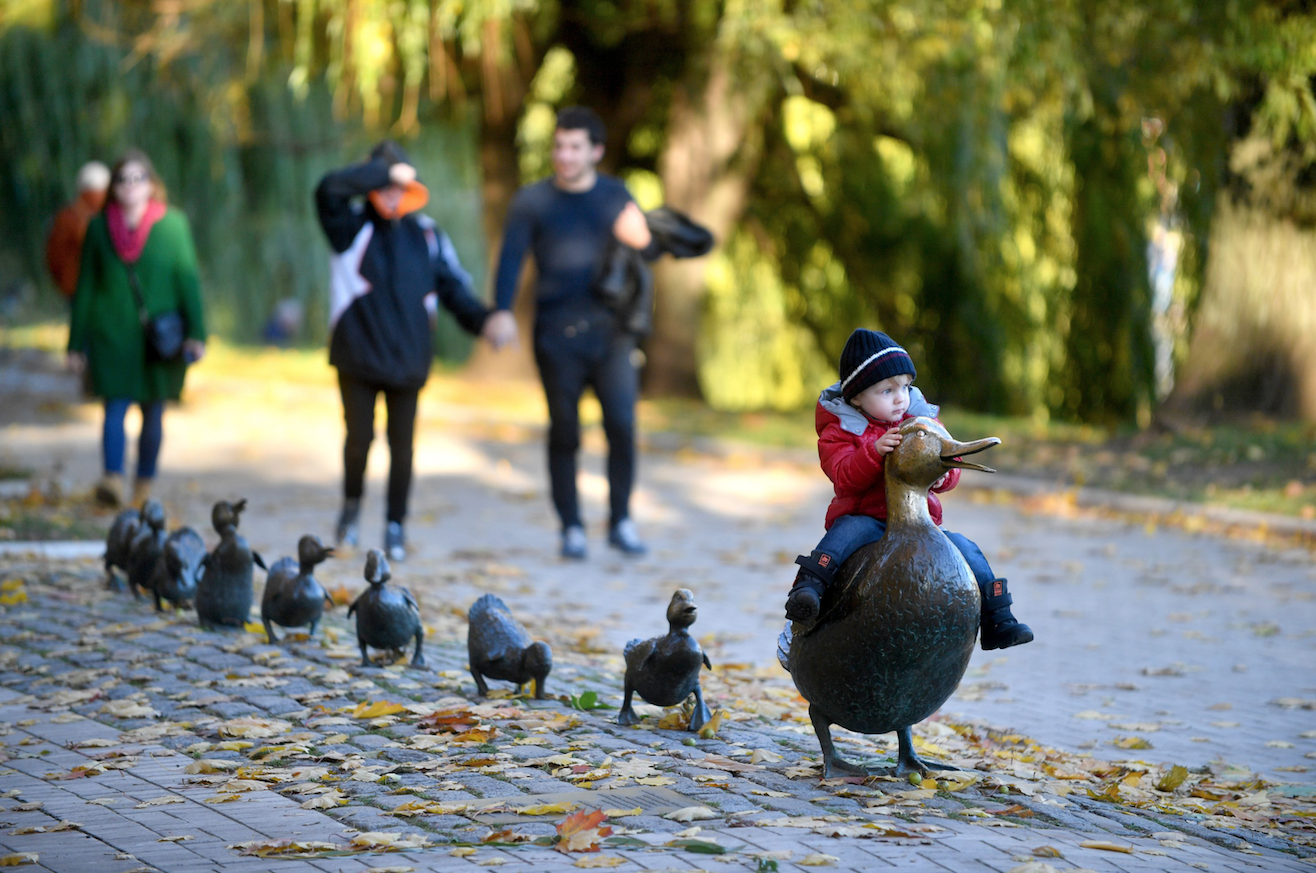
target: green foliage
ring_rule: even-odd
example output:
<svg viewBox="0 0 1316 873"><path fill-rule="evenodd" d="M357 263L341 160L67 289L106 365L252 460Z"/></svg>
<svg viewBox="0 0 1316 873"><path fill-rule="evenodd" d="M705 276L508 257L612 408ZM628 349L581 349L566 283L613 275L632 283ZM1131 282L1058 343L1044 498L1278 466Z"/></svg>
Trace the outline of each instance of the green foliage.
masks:
<svg viewBox="0 0 1316 873"><path fill-rule="evenodd" d="M37 232L85 155L111 153L133 140L154 155L197 228L218 325L233 336L251 336L275 300L291 295L308 302L308 324L322 325L323 255L308 196L322 170L358 154L385 129L409 138L436 196L431 208L476 274L484 265L477 184L495 216L516 181L545 174L554 110L568 102L598 107L610 125L609 162L652 203L687 162L731 139L735 153L700 195L729 229L707 272L702 324L696 325L702 391L718 407L783 409L806 405L829 380L844 338L858 324L887 330L914 352L923 386L934 399L999 412L1092 421L1144 420L1155 398L1146 258L1147 226L1160 216L1184 235L1173 337L1182 354L1210 257L1208 242L1221 195L1300 226L1316 224L1316 9L1292 0L1072 0L878 0L723 3L698 0L284 0L195 4L182 16L144 2L7 2L0 14L0 114L0 158L16 170L0 197L7 242L0 253L38 272ZM730 95L704 87L729 70ZM705 125L692 147L690 118L701 113ZM512 156L481 150L502 136Z"/></svg>
<svg viewBox="0 0 1316 873"><path fill-rule="evenodd" d="M286 86L287 65L247 84L236 78L223 90L214 88L212 76L223 59L223 53L200 54L168 64L152 56L138 60L125 47L93 39L69 21L51 31L16 27L0 32L0 112L9 122L0 127L0 162L15 169L0 182L0 262L10 261L31 277L44 277L43 248L50 217L70 198L78 166L94 157L109 163L127 146L141 147L151 157L164 180L170 202L189 215L203 268L203 289L212 329L231 340L255 341L278 300L294 297L304 305L301 342L323 343L327 325L326 301L328 250L315 216L313 190L323 172L364 156L376 134L333 117L331 92L323 81L308 82L301 99ZM427 211L447 230L479 288L486 273L472 127L460 124L433 124L406 143L432 193ZM441 322L439 349L458 361L469 351L470 340L446 315Z"/></svg>

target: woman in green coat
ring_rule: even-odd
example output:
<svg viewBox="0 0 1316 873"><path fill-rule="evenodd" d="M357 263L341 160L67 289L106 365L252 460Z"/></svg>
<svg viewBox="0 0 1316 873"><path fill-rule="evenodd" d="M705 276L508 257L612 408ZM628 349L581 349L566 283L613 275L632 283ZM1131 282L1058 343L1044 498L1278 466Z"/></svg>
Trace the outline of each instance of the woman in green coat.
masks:
<svg viewBox="0 0 1316 873"><path fill-rule="evenodd" d="M88 225L73 308L68 351L70 367L77 372L88 371L94 393L104 399L105 417L102 436L104 475L96 490L97 500L114 506L121 501L126 439L124 420L129 406L138 404L142 413L133 501L137 505L148 496L162 439L164 402L180 398L187 366L203 357L206 334L200 297L196 256L188 222L179 211L165 207L164 188L145 154L133 149L115 164L105 209ZM138 295L150 318L172 311L181 311L187 330L181 360L148 361L145 336L139 315Z"/></svg>

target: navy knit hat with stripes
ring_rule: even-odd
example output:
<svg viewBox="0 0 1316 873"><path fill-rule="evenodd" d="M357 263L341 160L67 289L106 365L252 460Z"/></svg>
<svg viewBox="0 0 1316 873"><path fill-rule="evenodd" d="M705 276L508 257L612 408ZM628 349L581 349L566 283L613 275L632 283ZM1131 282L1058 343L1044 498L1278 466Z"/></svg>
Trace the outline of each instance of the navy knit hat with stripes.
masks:
<svg viewBox="0 0 1316 873"><path fill-rule="evenodd" d="M885 379L902 374L916 377L916 370L909 353L884 333L860 328L851 334L841 354L839 369L842 393L846 401L850 401L867 388Z"/></svg>

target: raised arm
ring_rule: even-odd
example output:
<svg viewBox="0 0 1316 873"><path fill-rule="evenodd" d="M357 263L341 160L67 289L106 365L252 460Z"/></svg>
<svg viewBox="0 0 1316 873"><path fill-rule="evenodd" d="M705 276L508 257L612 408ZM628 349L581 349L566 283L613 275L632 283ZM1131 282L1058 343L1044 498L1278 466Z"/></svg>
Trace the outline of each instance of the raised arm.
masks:
<svg viewBox="0 0 1316 873"><path fill-rule="evenodd" d="M334 251L340 253L349 248L366 219L363 211L353 208L353 199L388 185L390 181L388 161L377 159L325 174L317 187L315 197L319 221Z"/></svg>

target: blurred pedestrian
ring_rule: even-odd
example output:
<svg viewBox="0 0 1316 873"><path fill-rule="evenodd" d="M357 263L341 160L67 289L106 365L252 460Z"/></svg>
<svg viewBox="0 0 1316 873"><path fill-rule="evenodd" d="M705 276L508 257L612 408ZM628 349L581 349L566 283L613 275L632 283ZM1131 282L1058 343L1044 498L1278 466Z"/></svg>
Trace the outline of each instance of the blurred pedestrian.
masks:
<svg viewBox="0 0 1316 873"><path fill-rule="evenodd" d="M56 285L67 298L72 298L76 290L83 243L90 221L103 208L111 176L110 169L100 162L92 161L83 165L77 175L77 197L63 208L56 216L47 240L46 255L48 269Z"/></svg>
<svg viewBox="0 0 1316 873"><path fill-rule="evenodd" d="M130 149L113 166L110 191L104 209L88 224L73 305L68 352L69 366L77 372L88 371L93 392L103 399L105 413L102 441L104 475L95 491L98 502L116 506L122 499L127 409L137 403L142 415L133 498L135 505L149 497L162 441L164 402L180 398L188 365L203 357L206 337L195 250L188 221L180 211L166 207L166 191L146 154Z"/></svg>
<svg viewBox="0 0 1316 873"><path fill-rule="evenodd" d="M595 284L616 240L652 259L658 256L647 221L620 179L596 171L603 154L606 130L600 116L585 107L568 107L558 114L552 149L553 176L519 190L510 205L495 284L497 310L490 319L490 330L498 340L511 341L517 336L512 310L525 254L532 251L538 275L534 349L549 409L548 464L553 502L562 524L561 556L575 560L587 557L587 543L577 498L577 455L580 438L579 404L585 388L592 387L600 403L609 452L607 465L610 499L609 544L629 555L647 551L628 513L635 472L635 408L639 385L635 335L626 329L616 313L595 291Z"/></svg>
<svg viewBox="0 0 1316 873"><path fill-rule="evenodd" d="M483 332L489 311L479 300L448 236L421 211L429 196L405 150L387 140L374 148L368 160L325 175L315 193L320 222L331 246L329 363L337 368L345 421L343 504L335 531L339 545L356 546L359 540L359 513L369 449L374 436L374 413L378 394L385 395L390 463L384 548L391 561L404 560L406 553L405 522L412 476L414 430L419 391L428 379L433 350L434 317L439 302L449 309L463 328L474 334Z"/></svg>

